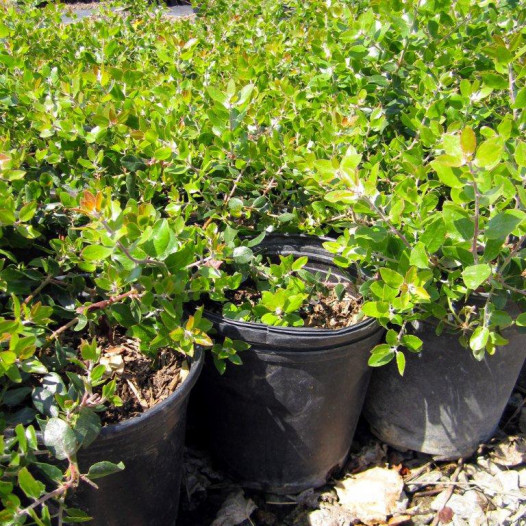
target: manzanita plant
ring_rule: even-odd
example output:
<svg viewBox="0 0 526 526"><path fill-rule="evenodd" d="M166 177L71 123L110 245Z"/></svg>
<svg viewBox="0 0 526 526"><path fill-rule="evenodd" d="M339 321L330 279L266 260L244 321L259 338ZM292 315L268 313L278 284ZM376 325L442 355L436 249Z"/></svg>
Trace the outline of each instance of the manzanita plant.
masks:
<svg viewBox="0 0 526 526"><path fill-rule="evenodd" d="M237 292L240 298L230 298L222 307L223 316L231 319L256 322L276 326L304 326L305 319L322 300L329 303L325 307L327 320L338 311L330 309L330 304L337 304L345 300L356 303L359 299L352 295L350 281L341 282L329 273L316 272L304 268L308 263L308 259L305 255L296 259L293 255L279 256L279 262L273 263L260 254L252 259L248 265L237 265L238 272L234 275L239 276ZM348 321L349 325L357 320L350 311Z"/></svg>
<svg viewBox="0 0 526 526"><path fill-rule="evenodd" d="M356 263L365 273L361 291L368 300L363 306L364 314L377 318L388 330L385 342L374 349L369 363L373 366L383 365L396 358L401 374L405 366L404 348L416 352L421 352L422 341L410 332L411 326L420 320L435 318L438 331L451 330L458 332L461 343L472 350L476 358L483 359L485 352L493 354L498 346L508 343L500 331L514 324L520 327L526 326L526 315L508 308L511 303L524 304L526 285L526 266L524 260L526 233L526 196L524 188L524 142L485 128L486 136L477 147L477 137L471 126L444 134L443 140L421 180L414 180L410 183L383 180L384 188L370 185L371 172L354 167L343 181L343 188L326 195L329 201L347 203L355 212L356 227L348 230L338 241L326 243L326 248L337 253L341 264Z"/></svg>
<svg viewBox="0 0 526 526"><path fill-rule="evenodd" d="M225 291L239 289L240 277L232 268L258 264L253 251L260 233L271 230L342 235L328 246L338 264L356 266L366 315L375 317L388 328L387 342L373 351L372 366L395 359L404 370L404 348L417 352L422 344L409 330L419 319L436 318L439 330L453 328L478 357L504 343L500 331L509 324L525 325L524 315L509 315L505 302L524 300L525 172L525 12L515 2L430 0L393 2L320 0L273 2L208 0L200 3L199 15L191 21L168 19L156 5L136 1L86 20L64 25L60 4L36 9L31 2L3 3L0 7L0 487L1 524L41 524L82 522L86 514L67 506L66 497L76 486L123 467L104 463L80 474L77 453L98 436L103 408L118 404L116 365L108 360L99 335L125 331L154 362L163 347L191 355L197 345L209 347L221 371L227 362L240 363L241 342L211 340L209 323L195 304L205 299L226 303ZM270 287L261 306L251 306L248 317L278 324L298 322L280 288L302 299L311 285L307 278L300 285L288 259L266 275ZM474 306L464 300L482 294L482 303Z"/></svg>

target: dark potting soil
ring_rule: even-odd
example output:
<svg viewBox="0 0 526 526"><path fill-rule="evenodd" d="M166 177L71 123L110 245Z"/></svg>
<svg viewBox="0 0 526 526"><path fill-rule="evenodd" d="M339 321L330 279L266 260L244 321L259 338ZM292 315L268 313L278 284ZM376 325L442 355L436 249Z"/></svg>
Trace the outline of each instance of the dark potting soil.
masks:
<svg viewBox="0 0 526 526"><path fill-rule="evenodd" d="M170 349L164 349L159 352L156 363L139 351L137 342L131 339L122 338L119 342L106 348L100 362L109 365L117 382L117 389L116 393L122 400L123 404L119 407L113 406L100 415L104 425L116 423L139 415L169 397L185 379L189 371L188 361L183 355Z"/></svg>
<svg viewBox="0 0 526 526"><path fill-rule="evenodd" d="M361 301L352 284L347 284L347 289L342 299L339 299L331 283L324 284L328 290L328 294L318 293L297 313L304 321L304 327L332 329L338 329L350 326L357 322L360 313L361 305ZM254 288L248 286L245 288L234 291L230 291L225 294L229 301L237 306L248 303L254 306L258 303L261 298L261 293ZM217 311L218 306L211 310Z"/></svg>

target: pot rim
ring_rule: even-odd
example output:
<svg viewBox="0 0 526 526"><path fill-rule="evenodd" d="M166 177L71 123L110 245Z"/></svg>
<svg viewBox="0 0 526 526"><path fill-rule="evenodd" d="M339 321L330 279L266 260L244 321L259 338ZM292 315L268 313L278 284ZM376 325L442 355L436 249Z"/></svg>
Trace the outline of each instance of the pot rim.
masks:
<svg viewBox="0 0 526 526"><path fill-rule="evenodd" d="M186 398L196 382L202 369L204 361L204 351L198 347L193 358L188 357L191 360L190 371L187 377L180 386L177 387L175 391L164 400L139 415L129 418L125 420L102 427L98 438L108 438L112 436L126 431L133 426L140 425L153 418L171 406L176 405Z"/></svg>
<svg viewBox="0 0 526 526"><path fill-rule="evenodd" d="M348 333L353 333L361 329L376 325L379 325L375 318L367 317L349 326L337 329L311 327L273 326L258 322L247 322L239 320L234 320L208 310L205 308L203 314L206 318L216 323L224 323L235 326L248 328L269 333L274 333L282 335L301 336L344 336ZM322 243L327 242L334 241L334 238L304 234L269 232L261 242L253 248L254 252L260 253L265 251L265 244L282 238L292 241L296 240L301 241L311 241L319 245L319 249L324 251L326 254L319 254L320 259L333 259L333 255L323 248ZM346 277L351 283L356 276L352 273L352 268L337 267L333 262L333 267L346 274ZM298 249L298 256L305 255ZM283 252L289 253L291 251L287 250ZM308 256L310 261L311 256Z"/></svg>
<svg viewBox="0 0 526 526"><path fill-rule="evenodd" d="M300 327L288 326L272 326L257 322L247 322L240 320L231 319L219 314L214 313L205 309L202 314L212 322L223 323L239 327L244 327L269 333L275 333L284 335L299 336L343 336L349 333L353 333L360 329L369 327L374 325L378 325L376 319L368 317L360 321L349 326L337 329L309 327L299 326Z"/></svg>

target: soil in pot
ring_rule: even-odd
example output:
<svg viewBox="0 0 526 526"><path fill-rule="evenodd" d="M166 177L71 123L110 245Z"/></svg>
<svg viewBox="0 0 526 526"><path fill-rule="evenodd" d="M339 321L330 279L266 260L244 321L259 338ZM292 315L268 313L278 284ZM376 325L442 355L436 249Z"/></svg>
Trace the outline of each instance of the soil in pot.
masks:
<svg viewBox="0 0 526 526"><path fill-rule="evenodd" d="M276 493L292 493L324 484L329 475L340 467L346 459L363 402L370 374L367 362L370 351L381 337L382 331L374 320L367 319L339 328L315 328L311 326L283 327L229 319L218 313L209 312L205 315L213 322L219 336L243 340L252 346L241 354L243 365L228 367L224 375L219 375L211 362L206 364L200 388L209 427L210 447L216 461L244 486ZM346 272L332 265L332 258L321 246L322 240L305 236L276 236L268 236L258 249L271 256L281 255L308 256L307 270L324 274L333 283L341 282L352 286L353 278ZM334 304L334 313L322 317L324 326L340 326L337 313L348 308L351 318L356 309L356 299L345 306ZM313 315L306 314L306 323L315 323L319 313L316 309Z"/></svg>
<svg viewBox="0 0 526 526"><path fill-rule="evenodd" d="M140 353L134 341L120 338L105 348L103 357L119 377L117 393L123 401L122 407L114 407L100 415L104 425L98 438L87 448L79 451L78 458L81 471L86 471L89 466L99 461L124 462L124 471L97 480L98 490L83 483L71 498L72 504L88 512L94 519L89 523L98 526L170 526L176 523L182 470L186 413L189 394L199 375L203 364L202 352L198 352L190 366L186 357L167 349L159 353L156 366L152 370L152 363L144 354Z"/></svg>
<svg viewBox="0 0 526 526"><path fill-rule="evenodd" d="M115 372L118 378L117 389L116 393L123 402L122 406L112 406L100 415L104 425L120 422L140 415L150 409L170 396L185 379L189 371L189 363L186 357L169 349L164 349L159 352L155 366L152 366L152 362L147 356L140 352L136 341L129 339L123 338L117 343L105 348L103 362L108 364Z"/></svg>
<svg viewBox="0 0 526 526"><path fill-rule="evenodd" d="M358 293L352 283L345 283L346 291L340 298L336 293L333 284L327 282L323 284L327 289L326 293L318 293L315 297L311 298L308 304L301 308L298 314L302 319L304 327L331 329L338 329L351 326L359 320L360 315L361 301ZM261 298L261 292L257 290L253 283L249 282L236 291L229 291L226 295L227 299L237 306L248 304L254 307ZM220 307L216 304L210 304L207 309L212 312L221 313Z"/></svg>
<svg viewBox="0 0 526 526"><path fill-rule="evenodd" d="M479 445L493 436L526 357L526 336L515 327L503 331L503 335L510 343L498 348L493 356L486 355L482 361L477 361L469 350L462 347L458 341L458 334L442 333L439 337L435 333L435 323L422 323L415 332L423 341L423 351L417 355L408 353L405 374L401 377L393 363L374 370L365 403L364 412L374 434L388 444L402 450L410 449L434 455L441 459L453 459L471 456L477 449Z"/></svg>

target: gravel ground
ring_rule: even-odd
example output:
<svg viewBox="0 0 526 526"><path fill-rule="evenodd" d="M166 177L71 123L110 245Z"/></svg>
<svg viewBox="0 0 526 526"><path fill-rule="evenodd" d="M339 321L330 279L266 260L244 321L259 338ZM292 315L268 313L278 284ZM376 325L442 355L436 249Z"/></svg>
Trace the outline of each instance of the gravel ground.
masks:
<svg viewBox="0 0 526 526"><path fill-rule="evenodd" d="M304 492L298 495L279 496L244 490L214 467L204 448L189 447L186 454L186 470L182 491L178 526L293 526L406 525L503 526L526 525L526 392L516 391L511 397L497 434L488 444L482 445L473 457L455 462L437 462L431 456L412 452L399 452L380 442L371 435L365 422L360 422L347 465L340 475L321 488Z"/></svg>
<svg viewBox="0 0 526 526"><path fill-rule="evenodd" d="M86 18L99 16L99 10L103 2L75 2L67 5L64 11L65 13L62 19L65 24L68 24L81 21ZM175 18L188 18L194 16L194 12L192 6L187 4L182 4L163 8L166 17Z"/></svg>

